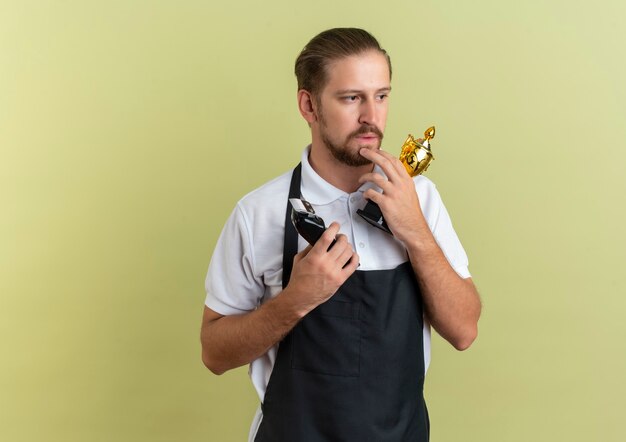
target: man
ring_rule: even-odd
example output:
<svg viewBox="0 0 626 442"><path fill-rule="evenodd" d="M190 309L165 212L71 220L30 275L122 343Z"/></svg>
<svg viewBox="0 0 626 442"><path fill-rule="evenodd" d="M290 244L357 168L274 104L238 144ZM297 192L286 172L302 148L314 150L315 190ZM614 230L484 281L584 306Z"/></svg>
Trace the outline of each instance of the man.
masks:
<svg viewBox="0 0 626 442"><path fill-rule="evenodd" d="M390 59L373 36L361 29L343 28L324 31L309 42L296 61L299 111L311 129L312 142L303 152L300 165L241 199L226 224L213 254L206 282L207 295L201 334L203 362L216 375L247 363L261 403L250 432L250 441L426 441L429 437L429 419L423 397L423 381L430 357L430 325L459 351L469 347L477 335L480 301L467 269L467 259L434 184L423 176L411 178L396 157L380 149L387 116L391 74ZM288 223L288 197L301 197L311 203L318 215L331 224L313 247L306 244ZM369 199L379 205L393 236L364 222L356 213Z"/></svg>

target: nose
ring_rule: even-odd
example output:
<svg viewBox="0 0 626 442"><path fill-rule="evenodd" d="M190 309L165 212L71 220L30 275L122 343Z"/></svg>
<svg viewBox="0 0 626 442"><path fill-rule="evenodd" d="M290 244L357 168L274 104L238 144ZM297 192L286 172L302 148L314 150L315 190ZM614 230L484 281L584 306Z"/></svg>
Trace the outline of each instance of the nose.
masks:
<svg viewBox="0 0 626 442"><path fill-rule="evenodd" d="M378 127L380 118L380 111L378 108L377 103L373 100L363 100L361 105L359 119L359 123L362 124L372 125Z"/></svg>

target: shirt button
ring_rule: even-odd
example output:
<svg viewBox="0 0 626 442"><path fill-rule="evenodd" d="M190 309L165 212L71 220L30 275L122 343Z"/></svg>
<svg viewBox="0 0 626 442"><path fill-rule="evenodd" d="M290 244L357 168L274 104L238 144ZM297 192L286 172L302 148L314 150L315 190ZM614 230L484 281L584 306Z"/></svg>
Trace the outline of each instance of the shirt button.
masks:
<svg viewBox="0 0 626 442"><path fill-rule="evenodd" d="M360 242L359 245L360 248L364 248L365 246L366 245L362 242Z"/></svg>
<svg viewBox="0 0 626 442"><path fill-rule="evenodd" d="M356 197L351 197L350 200L353 204L356 200Z"/></svg>

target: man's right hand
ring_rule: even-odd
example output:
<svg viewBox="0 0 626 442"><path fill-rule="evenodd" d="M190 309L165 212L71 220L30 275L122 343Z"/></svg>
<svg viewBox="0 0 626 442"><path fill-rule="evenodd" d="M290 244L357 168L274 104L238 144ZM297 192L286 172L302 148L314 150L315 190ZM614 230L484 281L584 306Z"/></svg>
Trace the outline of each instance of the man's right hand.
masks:
<svg viewBox="0 0 626 442"><path fill-rule="evenodd" d="M345 235L338 234L340 226L335 221L326 230L314 246L309 246L295 256L290 281L280 296L288 296L302 316L330 298L357 268L359 264L359 257L353 250ZM334 239L336 242L329 248Z"/></svg>
<svg viewBox="0 0 626 442"><path fill-rule="evenodd" d="M236 367L246 364L259 357L279 341L308 313L318 305L329 299L357 268L359 263L359 257L352 249L345 236L339 234L339 224L333 222L313 247L309 246L294 257L294 263L289 283L283 291L254 310L246 313L224 316L205 306L201 330L202 358L205 365L214 373L219 374ZM335 244L328 250L335 238Z"/></svg>

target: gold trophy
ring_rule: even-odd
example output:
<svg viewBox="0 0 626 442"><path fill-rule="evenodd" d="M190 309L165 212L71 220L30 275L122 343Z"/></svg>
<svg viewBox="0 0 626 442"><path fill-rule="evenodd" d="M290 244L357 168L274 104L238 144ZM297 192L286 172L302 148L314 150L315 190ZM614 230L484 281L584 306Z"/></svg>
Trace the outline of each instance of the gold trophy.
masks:
<svg viewBox="0 0 626 442"><path fill-rule="evenodd" d="M410 133L402 146L399 158L408 173L412 178L426 171L434 157L431 152L430 141L435 137L435 127L431 125L424 133L424 141L416 140ZM391 231L385 221L380 208L377 204L369 200L364 208L357 210L357 213L370 224L391 234Z"/></svg>

